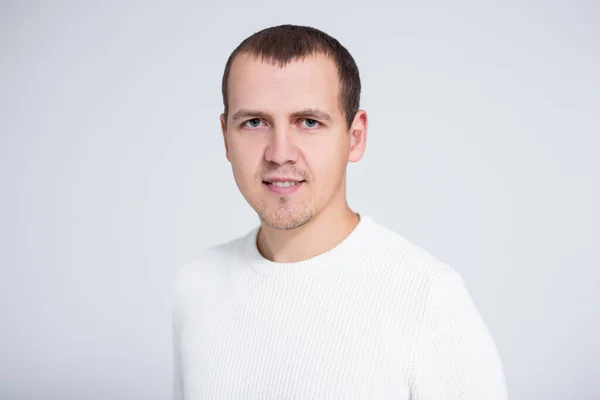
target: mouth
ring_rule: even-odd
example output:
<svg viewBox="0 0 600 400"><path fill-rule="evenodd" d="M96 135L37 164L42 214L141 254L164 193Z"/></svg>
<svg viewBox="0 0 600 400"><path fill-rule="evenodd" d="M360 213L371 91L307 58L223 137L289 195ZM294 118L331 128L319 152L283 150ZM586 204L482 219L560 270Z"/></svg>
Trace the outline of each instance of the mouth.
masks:
<svg viewBox="0 0 600 400"><path fill-rule="evenodd" d="M306 181L303 180L301 181L263 181L263 184L268 185L270 185L283 188L287 187L291 187L302 183Z"/></svg>
<svg viewBox="0 0 600 400"><path fill-rule="evenodd" d="M294 193L298 190L303 186L305 182L304 180L298 181L281 181L263 181L263 183L270 192L279 195L290 195Z"/></svg>

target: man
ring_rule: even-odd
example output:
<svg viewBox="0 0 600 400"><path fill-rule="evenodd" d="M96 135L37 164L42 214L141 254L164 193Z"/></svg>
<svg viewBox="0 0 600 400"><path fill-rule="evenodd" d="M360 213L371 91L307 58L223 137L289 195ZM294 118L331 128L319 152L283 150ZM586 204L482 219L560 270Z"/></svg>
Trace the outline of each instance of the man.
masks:
<svg viewBox="0 0 600 400"><path fill-rule="evenodd" d="M346 200L346 163L360 161L366 147L367 114L358 108L361 88L358 69L351 55L337 40L314 28L288 25L265 29L244 40L228 59L223 78L224 113L220 116L226 154L239 190L260 218L260 225L242 237L206 250L202 255L179 270L175 285L174 326L174 399L190 399L507 399L503 368L494 343L458 272L367 216L350 210Z"/></svg>

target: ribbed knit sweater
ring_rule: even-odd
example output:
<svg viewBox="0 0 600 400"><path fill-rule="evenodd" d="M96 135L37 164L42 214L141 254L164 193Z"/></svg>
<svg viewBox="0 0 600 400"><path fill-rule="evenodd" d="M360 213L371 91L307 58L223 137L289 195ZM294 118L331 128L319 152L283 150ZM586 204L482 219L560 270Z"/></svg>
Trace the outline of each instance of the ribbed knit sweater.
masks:
<svg viewBox="0 0 600 400"><path fill-rule="evenodd" d="M423 400L428 399L494 400L507 398L504 372L496 346L459 273L452 267L365 215L361 215L359 223L345 239L332 249L308 260L291 263L278 263L266 260L257 249L257 227L242 237L208 249L195 259L178 270L175 282L173 316L174 363L173 399L356 399Z"/></svg>

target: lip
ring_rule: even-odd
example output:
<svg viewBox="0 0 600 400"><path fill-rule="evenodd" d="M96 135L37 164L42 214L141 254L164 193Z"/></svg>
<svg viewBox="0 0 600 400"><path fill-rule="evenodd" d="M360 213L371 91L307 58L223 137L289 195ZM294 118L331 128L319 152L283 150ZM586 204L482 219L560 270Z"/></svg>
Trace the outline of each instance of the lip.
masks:
<svg viewBox="0 0 600 400"><path fill-rule="evenodd" d="M264 182L263 183L269 191L275 194L280 195L290 195L294 193L299 190L302 185L303 187L304 181L300 181L294 185L286 187L281 187L274 185L270 183ZM270 179L271 182L293 181L295 180L284 180Z"/></svg>
<svg viewBox="0 0 600 400"><path fill-rule="evenodd" d="M266 182L300 182L304 180L292 177L276 176L274 176L263 180Z"/></svg>

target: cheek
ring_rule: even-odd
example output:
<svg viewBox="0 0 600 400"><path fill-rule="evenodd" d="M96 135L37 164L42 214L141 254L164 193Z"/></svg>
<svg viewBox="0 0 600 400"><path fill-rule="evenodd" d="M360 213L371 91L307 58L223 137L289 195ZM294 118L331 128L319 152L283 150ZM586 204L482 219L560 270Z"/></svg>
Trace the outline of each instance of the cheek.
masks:
<svg viewBox="0 0 600 400"><path fill-rule="evenodd" d="M347 161L347 151L348 145L342 140L336 140L334 141L323 141L309 147L305 148L305 156L314 178L322 185L331 184L331 181L339 178L344 172Z"/></svg>
<svg viewBox="0 0 600 400"><path fill-rule="evenodd" d="M258 146L247 143L241 143L233 141L230 141L229 146L229 152L231 165L236 179L246 182L254 180L254 178L260 166L263 156L261 150Z"/></svg>

